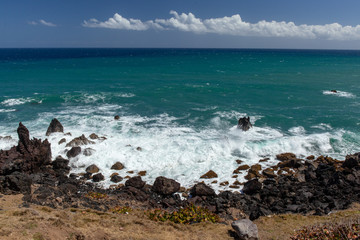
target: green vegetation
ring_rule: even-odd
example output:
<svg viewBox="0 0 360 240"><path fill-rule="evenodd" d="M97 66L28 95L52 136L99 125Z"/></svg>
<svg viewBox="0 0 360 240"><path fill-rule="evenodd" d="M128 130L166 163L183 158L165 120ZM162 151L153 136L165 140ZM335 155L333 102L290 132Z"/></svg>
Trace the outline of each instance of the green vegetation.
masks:
<svg viewBox="0 0 360 240"><path fill-rule="evenodd" d="M167 211L159 209L152 210L146 211L146 214L151 220L164 222L166 221L170 221L175 223L188 224L203 222L209 222L214 223L219 222L219 216L209 211L208 209L201 207L193 205L189 205L188 207L181 209L178 210L171 213Z"/></svg>
<svg viewBox="0 0 360 240"><path fill-rule="evenodd" d="M116 206L116 207L109 210L111 212L119 214L127 214L132 211L132 208L128 207L125 206L125 207Z"/></svg>
<svg viewBox="0 0 360 240"><path fill-rule="evenodd" d="M108 197L108 195L107 194L103 194L98 192L90 192L86 194L85 197L92 199L97 199L95 200L104 199Z"/></svg>

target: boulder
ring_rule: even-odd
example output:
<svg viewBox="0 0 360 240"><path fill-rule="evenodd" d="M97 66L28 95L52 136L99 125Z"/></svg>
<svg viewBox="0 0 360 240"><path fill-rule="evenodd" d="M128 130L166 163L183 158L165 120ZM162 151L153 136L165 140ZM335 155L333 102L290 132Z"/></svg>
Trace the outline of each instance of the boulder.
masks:
<svg viewBox="0 0 360 240"><path fill-rule="evenodd" d="M200 177L200 178L209 179L213 178L217 178L218 176L214 171L210 170L209 171Z"/></svg>
<svg viewBox="0 0 360 240"><path fill-rule="evenodd" d="M68 167L69 161L68 159L64 159L63 157L59 156L52 162L53 169L56 170L62 171L62 172L66 174L69 173L70 169L69 165Z"/></svg>
<svg viewBox="0 0 360 240"><path fill-rule="evenodd" d="M354 153L356 154L348 155L347 155L345 160L343 164L341 165L345 168L350 168L350 169L354 167L356 167L360 165L360 153Z"/></svg>
<svg viewBox="0 0 360 240"><path fill-rule="evenodd" d="M118 116L117 114L115 117L114 115L114 120L119 120L120 118L119 114Z"/></svg>
<svg viewBox="0 0 360 240"><path fill-rule="evenodd" d="M140 176L145 176L147 172L148 171L139 171L138 174Z"/></svg>
<svg viewBox="0 0 360 240"><path fill-rule="evenodd" d="M214 196L216 195L214 190L209 186L203 183L198 183L191 188L190 192L193 197L198 196Z"/></svg>
<svg viewBox="0 0 360 240"><path fill-rule="evenodd" d="M254 179L249 181L244 184L243 191L245 194L249 194L250 195L254 194L258 192L262 189L262 183L261 183L256 179Z"/></svg>
<svg viewBox="0 0 360 240"><path fill-rule="evenodd" d="M244 118L240 118L238 121L238 125L237 126L238 128L243 130L244 131L248 131L252 126L251 121L250 123L250 118L248 117L242 117Z"/></svg>
<svg viewBox="0 0 360 240"><path fill-rule="evenodd" d="M90 148L86 148L85 150L84 148L83 155L87 156L91 156L95 151L94 149Z"/></svg>
<svg viewBox="0 0 360 240"><path fill-rule="evenodd" d="M48 136L52 133L57 132L63 132L64 130L62 125L55 117L51 122L47 130L46 135L47 136Z"/></svg>
<svg viewBox="0 0 360 240"><path fill-rule="evenodd" d="M81 147L72 147L66 154L67 157L69 158L73 158L80 154L81 152Z"/></svg>
<svg viewBox="0 0 360 240"><path fill-rule="evenodd" d="M82 136L75 138L72 140L67 144L66 143L66 147L74 147L78 146L91 144L95 144L96 143L92 141L87 139L84 135L80 135Z"/></svg>
<svg viewBox="0 0 360 240"><path fill-rule="evenodd" d="M92 173L91 174L99 172L99 168L94 164L93 164L89 166L88 166L85 171L88 173Z"/></svg>
<svg viewBox="0 0 360 240"><path fill-rule="evenodd" d="M123 179L122 177L117 175L113 175L113 177L112 175L110 181L111 181L115 183L121 182Z"/></svg>
<svg viewBox="0 0 360 240"><path fill-rule="evenodd" d="M93 182L99 182L104 180L104 176L100 173L93 175L92 180L93 178Z"/></svg>
<svg viewBox="0 0 360 240"><path fill-rule="evenodd" d="M133 177L129 179L125 182L125 186L132 187L139 189L143 188L145 186L145 182L143 181L142 180L140 176L136 176L134 177Z"/></svg>
<svg viewBox="0 0 360 240"><path fill-rule="evenodd" d="M116 162L111 168L111 169L116 170L120 170L124 169L124 165L122 163L118 162Z"/></svg>
<svg viewBox="0 0 360 240"><path fill-rule="evenodd" d="M257 240L259 239L258 235L258 231L257 227L253 222L248 219L243 219L235 221L234 221L231 225L237 234L240 240Z"/></svg>
<svg viewBox="0 0 360 240"><path fill-rule="evenodd" d="M89 138L95 140L95 139L99 139L98 135L97 135L94 133L93 133L89 135Z"/></svg>
<svg viewBox="0 0 360 240"><path fill-rule="evenodd" d="M164 195L170 195L180 190L180 183L176 182L175 180L160 176L161 177L157 177L152 187L152 191Z"/></svg>
<svg viewBox="0 0 360 240"><path fill-rule="evenodd" d="M295 154L291 153L283 153L276 155L276 159L280 160L281 161L285 161L290 160L297 159Z"/></svg>
<svg viewBox="0 0 360 240"><path fill-rule="evenodd" d="M274 172L274 170L270 168L267 168L263 170L262 174L270 178L275 178L277 176Z"/></svg>

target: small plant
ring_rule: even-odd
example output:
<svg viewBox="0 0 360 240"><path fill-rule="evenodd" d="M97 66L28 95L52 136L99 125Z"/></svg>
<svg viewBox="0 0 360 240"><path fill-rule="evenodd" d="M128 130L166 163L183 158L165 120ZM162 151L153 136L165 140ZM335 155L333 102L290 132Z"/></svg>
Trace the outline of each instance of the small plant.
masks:
<svg viewBox="0 0 360 240"><path fill-rule="evenodd" d="M90 192L86 194L85 197L92 199L94 199L98 200L107 198L108 196L107 194L103 194L98 192Z"/></svg>
<svg viewBox="0 0 360 240"><path fill-rule="evenodd" d="M128 213L132 211L132 208L126 206L124 207L116 206L116 207L109 210L111 212L119 214L130 214Z"/></svg>
<svg viewBox="0 0 360 240"><path fill-rule="evenodd" d="M180 209L171 213L167 211L159 209L151 210L145 212L145 213L151 220L164 222L166 221L170 221L175 223L188 224L203 222L210 222L214 223L219 222L219 216L211 212L207 209L202 207L196 206L192 204L192 205L187 206L186 208Z"/></svg>
<svg viewBox="0 0 360 240"><path fill-rule="evenodd" d="M295 235L290 238L293 240L347 240L351 240L360 239L360 220L348 223L332 224L326 224L319 226L305 227L297 231L296 231Z"/></svg>

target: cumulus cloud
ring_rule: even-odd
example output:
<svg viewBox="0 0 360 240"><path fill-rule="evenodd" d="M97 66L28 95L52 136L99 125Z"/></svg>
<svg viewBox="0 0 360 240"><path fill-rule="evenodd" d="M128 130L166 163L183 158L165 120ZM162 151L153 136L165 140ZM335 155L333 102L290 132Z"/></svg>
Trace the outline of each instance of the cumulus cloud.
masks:
<svg viewBox="0 0 360 240"><path fill-rule="evenodd" d="M287 37L309 39L347 40L360 40L360 25L354 26L343 26L337 23L321 25L306 25L308 24L297 25L293 22L278 21L267 21L263 20L256 23L250 23L242 20L239 14L228 17L203 19L197 18L193 13L183 13L179 14L175 11L170 11L172 17L167 19L161 19L149 20L144 22L138 19L128 19L123 17L117 13L106 21L102 22L95 19L91 19L83 23L83 27L106 28L143 31L151 29L164 30L176 30L196 33L199 34L210 33L226 35L265 37Z"/></svg>
<svg viewBox="0 0 360 240"><path fill-rule="evenodd" d="M48 22L42 19L41 19L37 21L29 21L28 24L33 25L42 25L50 27L56 27L56 25L54 23Z"/></svg>

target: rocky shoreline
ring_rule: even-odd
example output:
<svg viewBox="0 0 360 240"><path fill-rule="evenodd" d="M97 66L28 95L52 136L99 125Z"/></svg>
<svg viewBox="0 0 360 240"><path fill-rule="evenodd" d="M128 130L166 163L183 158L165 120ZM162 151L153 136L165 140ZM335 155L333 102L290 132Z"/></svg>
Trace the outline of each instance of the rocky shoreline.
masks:
<svg viewBox="0 0 360 240"><path fill-rule="evenodd" d="M161 208L172 210L192 204L201 205L216 213L226 222L244 218L256 219L262 216L285 213L315 214L319 215L326 214L334 210L346 209L352 202L360 202L360 153L349 155L342 161L322 156L315 159L310 156L306 159L298 159L293 153L284 153L276 156L279 161L277 165L264 169L258 164L251 166L244 165L239 161L239 167L234 170L234 175L245 170L247 182L241 183L234 182L231 186L235 191L224 191L217 194L210 186L199 182L189 189L182 188L179 183L174 180L159 176L152 186L145 183L140 176L131 177L123 184L114 185L123 177L112 175L114 186L108 189L99 188L95 183L102 180L103 176L96 171L96 166L88 167L88 171L81 176L70 174L69 160L58 156L53 160L51 153L50 143L46 140L30 139L30 133L21 122L17 130L19 138L18 145L6 151L0 150L0 194L24 194L24 208L29 203L44 205L54 208L89 208L106 211L122 203L144 209ZM99 136L93 135L90 140L83 136L74 139L74 142L67 143L71 148L67 154L68 159L79 153L79 141L88 144ZM51 123L46 135L59 131L63 131L58 122ZM214 177L217 173L210 171L202 176L205 179ZM113 168L121 168L120 163ZM238 190L243 183L242 190ZM87 181L92 178L92 182Z"/></svg>

